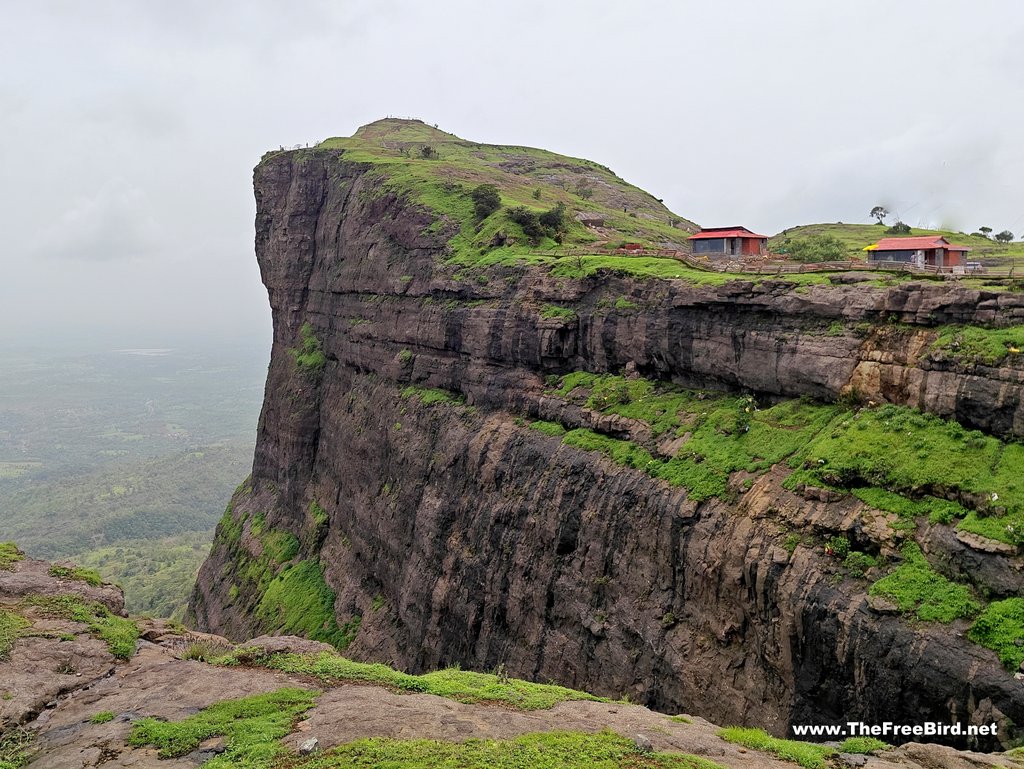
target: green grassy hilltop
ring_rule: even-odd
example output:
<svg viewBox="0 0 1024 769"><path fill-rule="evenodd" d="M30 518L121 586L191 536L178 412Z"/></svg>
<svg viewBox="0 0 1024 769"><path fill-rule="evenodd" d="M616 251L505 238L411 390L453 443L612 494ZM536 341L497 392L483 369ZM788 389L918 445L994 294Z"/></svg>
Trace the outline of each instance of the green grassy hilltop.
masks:
<svg viewBox="0 0 1024 769"><path fill-rule="evenodd" d="M534 255L539 250L591 246L614 247L628 241L653 248L685 249L688 235L698 229L696 224L668 210L656 197L622 180L608 168L594 162L527 147L482 144L467 141L419 121L389 118L361 127L352 137L327 139L317 147L343 150L347 160L372 163L385 189L403 194L434 212L440 218L435 227L457 230L449 242L453 258L465 264L492 263ZM489 201L479 190L482 185L492 185L498 196ZM579 221L580 214L602 222L588 227Z"/></svg>

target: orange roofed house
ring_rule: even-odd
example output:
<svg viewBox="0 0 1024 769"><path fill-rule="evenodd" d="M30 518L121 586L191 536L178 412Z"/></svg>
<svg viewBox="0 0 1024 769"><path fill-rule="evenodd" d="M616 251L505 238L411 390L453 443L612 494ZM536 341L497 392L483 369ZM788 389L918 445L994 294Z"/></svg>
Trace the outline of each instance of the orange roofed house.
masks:
<svg viewBox="0 0 1024 769"><path fill-rule="evenodd" d="M695 255L720 256L754 256L766 254L767 248L767 236L757 234L743 227L735 227L708 228L702 229L689 237Z"/></svg>
<svg viewBox="0 0 1024 769"><path fill-rule="evenodd" d="M921 267L950 268L950 271L962 272L966 262L966 252L970 251L970 247L952 244L943 236L926 236L921 237L888 238L882 239L873 245L866 247L869 262L904 263Z"/></svg>

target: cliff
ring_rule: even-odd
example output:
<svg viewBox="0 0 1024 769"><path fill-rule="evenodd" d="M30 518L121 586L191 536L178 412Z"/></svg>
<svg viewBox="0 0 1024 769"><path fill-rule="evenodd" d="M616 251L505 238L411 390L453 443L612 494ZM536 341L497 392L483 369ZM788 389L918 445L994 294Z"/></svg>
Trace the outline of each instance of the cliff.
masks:
<svg viewBox="0 0 1024 769"><path fill-rule="evenodd" d="M314 149L272 153L256 168L256 251L274 319L274 341L252 475L235 493L193 593L189 612L198 627L239 639L265 632L294 632L327 641L358 658L387 661L414 672L455 664L566 685L784 734L792 723L934 722L999 723L998 739L970 741L977 748L1007 747L1024 734L1024 684L1014 676L1013 619L1024 582L1020 549L1024 503L1017 488L1024 374L1013 336L1024 319L1024 296L1007 284L916 282L900 276L813 275L784 280L701 272L670 259L560 253L552 241L532 250L508 212L532 198L582 211L620 189L605 168L586 166L595 194L582 196L551 180L563 159L517 148L486 148L385 122ZM500 187L504 208L477 217L469 194L482 179ZM669 238L660 221L638 234L628 216L607 237ZM595 242L581 227L568 227L563 244Z"/></svg>

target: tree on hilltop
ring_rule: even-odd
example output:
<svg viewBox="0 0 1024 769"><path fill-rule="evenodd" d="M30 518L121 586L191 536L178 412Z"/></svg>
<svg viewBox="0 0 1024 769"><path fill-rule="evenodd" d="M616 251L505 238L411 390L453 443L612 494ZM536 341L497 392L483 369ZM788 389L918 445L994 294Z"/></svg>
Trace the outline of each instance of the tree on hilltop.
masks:
<svg viewBox="0 0 1024 769"><path fill-rule="evenodd" d="M991 227L983 226L979 227L979 231L985 238L989 238L992 231Z"/></svg>
<svg viewBox="0 0 1024 769"><path fill-rule="evenodd" d="M885 219L890 213L884 206L878 205L872 208L869 215L873 218L876 218L879 225L883 224Z"/></svg>
<svg viewBox="0 0 1024 769"><path fill-rule="evenodd" d="M1015 238L1012 232L1008 230L1004 230L994 236L997 241L1001 243L1007 243L1011 242Z"/></svg>

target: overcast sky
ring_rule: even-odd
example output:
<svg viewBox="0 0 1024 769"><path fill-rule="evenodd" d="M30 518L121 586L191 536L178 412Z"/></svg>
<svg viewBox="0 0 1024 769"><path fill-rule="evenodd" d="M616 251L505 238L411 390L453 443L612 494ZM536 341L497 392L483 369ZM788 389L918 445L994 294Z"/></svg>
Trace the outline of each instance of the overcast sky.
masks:
<svg viewBox="0 0 1024 769"><path fill-rule="evenodd" d="M912 224L1024 231L1024 59L1024 4L1014 0L849 0L614 1L349 0L120 2L35 0L30 3L3 2L5 41L0 50L0 218L4 236L0 260L0 337L49 335L158 346L185 334L269 339L269 313L253 255L251 170L266 149L352 133L358 126L389 114L420 117L469 140L536 146L596 160L665 201L676 212L706 226L740 224L770 234L797 223L866 221L869 208L881 202Z"/></svg>

